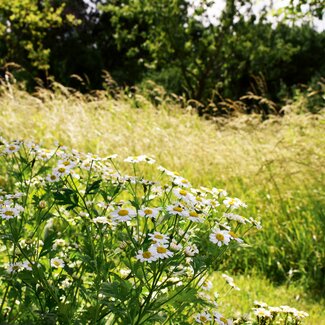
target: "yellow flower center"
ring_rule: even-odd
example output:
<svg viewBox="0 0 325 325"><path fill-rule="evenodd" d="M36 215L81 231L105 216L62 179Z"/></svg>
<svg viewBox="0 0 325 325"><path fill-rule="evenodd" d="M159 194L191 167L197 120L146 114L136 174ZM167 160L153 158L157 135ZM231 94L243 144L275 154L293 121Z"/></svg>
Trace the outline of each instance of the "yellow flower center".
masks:
<svg viewBox="0 0 325 325"><path fill-rule="evenodd" d="M145 209L144 212L146 215L153 214L153 210L149 209Z"/></svg>
<svg viewBox="0 0 325 325"><path fill-rule="evenodd" d="M161 246L159 246L158 248L157 246L157 251L159 254L163 254L167 252L167 249Z"/></svg>
<svg viewBox="0 0 325 325"><path fill-rule="evenodd" d="M187 191L183 190L180 190L179 193L180 195L185 196L187 195Z"/></svg>
<svg viewBox="0 0 325 325"><path fill-rule="evenodd" d="M207 322L207 318L205 316L201 315L200 317L200 321L205 322Z"/></svg>
<svg viewBox="0 0 325 325"><path fill-rule="evenodd" d="M16 147L14 146L10 146L9 149L10 150L12 151L16 149Z"/></svg>
<svg viewBox="0 0 325 325"><path fill-rule="evenodd" d="M51 180L55 180L56 178L56 176L55 175L51 175L50 178Z"/></svg>
<svg viewBox="0 0 325 325"><path fill-rule="evenodd" d="M144 257L142 258L148 259L153 255L148 251L144 251L146 252L143 252L142 256Z"/></svg>
<svg viewBox="0 0 325 325"><path fill-rule="evenodd" d="M154 237L154 238L159 239L163 239L164 237L160 234L156 234Z"/></svg>
<svg viewBox="0 0 325 325"><path fill-rule="evenodd" d="M3 213L7 216L13 216L14 215L13 211L9 210L10 211L6 211Z"/></svg>
<svg viewBox="0 0 325 325"><path fill-rule="evenodd" d="M177 212L181 212L184 210L180 207L174 207L173 210Z"/></svg>
<svg viewBox="0 0 325 325"><path fill-rule="evenodd" d="M215 236L217 240L222 241L225 239L224 235L220 233L217 233Z"/></svg>
<svg viewBox="0 0 325 325"><path fill-rule="evenodd" d="M62 173L66 171L67 170L63 167L61 167L57 170L61 173Z"/></svg>
<svg viewBox="0 0 325 325"><path fill-rule="evenodd" d="M220 319L223 323L227 324L227 322L228 322L226 318L222 317L220 317Z"/></svg>
<svg viewBox="0 0 325 325"><path fill-rule="evenodd" d="M192 211L188 214L192 217L198 217L198 213L196 211Z"/></svg>
<svg viewBox="0 0 325 325"><path fill-rule="evenodd" d="M56 266L60 266L60 262L59 261L55 261L52 263Z"/></svg>
<svg viewBox="0 0 325 325"><path fill-rule="evenodd" d="M70 161L65 161L64 160L63 165L67 166L70 165Z"/></svg>
<svg viewBox="0 0 325 325"><path fill-rule="evenodd" d="M125 209L121 209L118 213L119 216L127 216L129 213L129 211Z"/></svg>
<svg viewBox="0 0 325 325"><path fill-rule="evenodd" d="M198 196L196 197L196 201L201 202L202 202L202 198Z"/></svg>
<svg viewBox="0 0 325 325"><path fill-rule="evenodd" d="M186 184L189 182L185 179L182 179L181 183Z"/></svg>

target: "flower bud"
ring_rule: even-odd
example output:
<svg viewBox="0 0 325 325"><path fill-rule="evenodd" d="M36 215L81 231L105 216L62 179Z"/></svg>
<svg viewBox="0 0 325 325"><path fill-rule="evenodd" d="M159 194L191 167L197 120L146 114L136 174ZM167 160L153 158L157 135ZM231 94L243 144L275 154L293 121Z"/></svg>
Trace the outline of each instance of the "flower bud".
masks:
<svg viewBox="0 0 325 325"><path fill-rule="evenodd" d="M46 201L42 200L39 202L39 207L40 209L44 209L48 206L47 205Z"/></svg>

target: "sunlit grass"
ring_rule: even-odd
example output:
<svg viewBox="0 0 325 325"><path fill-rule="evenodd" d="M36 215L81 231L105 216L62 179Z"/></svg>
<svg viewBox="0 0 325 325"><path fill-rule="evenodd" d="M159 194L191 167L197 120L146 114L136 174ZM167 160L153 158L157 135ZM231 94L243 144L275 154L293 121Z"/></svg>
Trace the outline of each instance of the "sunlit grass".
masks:
<svg viewBox="0 0 325 325"><path fill-rule="evenodd" d="M220 311L225 313L225 315L229 317L234 314L234 310L237 317L248 315L251 313L251 309L255 301L263 302L268 304L268 306L279 306L283 305L294 306L295 309L307 311L310 315L306 320L306 324L315 325L325 324L324 299L314 300L308 295L308 292L302 292L301 288L293 286L276 286L264 277L259 276L258 274L234 276L234 283L242 290L238 291L234 290L229 291L229 286L227 286L219 273L216 273L213 282L213 286L220 294L220 299L225 294L225 298L220 300Z"/></svg>
<svg viewBox="0 0 325 325"><path fill-rule="evenodd" d="M152 156L164 167L178 172L196 186L202 184L224 188L234 195L246 200L250 214L262 218L263 231L250 238L251 247L231 259L229 267L236 272L245 272L254 268L277 283L296 283L298 295L324 295L324 262L325 258L324 225L324 119L323 115L289 115L282 117L273 117L262 123L258 116L240 116L236 118L214 122L202 120L194 112L181 109L174 105L164 103L157 109L144 98L139 96L134 99L122 98L115 100L104 97L90 100L83 95L55 94L42 90L34 97L13 88L12 93L5 91L0 98L0 134L10 139L32 139L49 147L56 140L67 146L86 152L98 153L103 156L116 153L123 157L141 154ZM266 291L273 292L263 281L256 279L260 289L250 288L250 294ZM274 288L274 299L266 302L279 305L275 297L282 297L281 289ZM306 311L313 314L313 303L306 302ZM299 307L299 302L293 299L292 305ZM254 283L255 275L249 283ZM319 313L316 306L315 315Z"/></svg>

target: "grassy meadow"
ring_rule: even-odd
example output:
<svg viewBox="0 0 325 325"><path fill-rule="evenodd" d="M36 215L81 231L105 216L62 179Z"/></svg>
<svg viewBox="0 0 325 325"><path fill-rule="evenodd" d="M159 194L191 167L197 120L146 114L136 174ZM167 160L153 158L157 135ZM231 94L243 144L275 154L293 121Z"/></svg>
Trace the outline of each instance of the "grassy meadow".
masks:
<svg viewBox="0 0 325 325"><path fill-rule="evenodd" d="M227 314L235 310L242 314L248 313L254 300L260 300L272 305L288 305L302 309L311 314L306 324L325 324L324 300L325 274L324 172L325 122L323 115L299 114L289 113L282 117L273 116L261 123L260 116L244 115L211 121L200 119L192 109L180 109L176 104L164 102L158 107L153 106L146 98L139 95L133 98L121 97L115 100L102 94L95 99L79 94L73 94L64 89L56 93L40 90L33 96L15 88L2 90L0 98L0 135L7 139L33 140L47 147L52 147L55 141L78 150L107 156L115 153L122 157L145 154L156 159L159 164L184 176L195 186L201 185L226 189L232 196L240 198L248 204L248 215L261 220L263 229L248 236L248 247L239 251L221 268L233 276L241 291L230 291L227 305L221 306ZM217 273L213 281L216 287L223 289Z"/></svg>

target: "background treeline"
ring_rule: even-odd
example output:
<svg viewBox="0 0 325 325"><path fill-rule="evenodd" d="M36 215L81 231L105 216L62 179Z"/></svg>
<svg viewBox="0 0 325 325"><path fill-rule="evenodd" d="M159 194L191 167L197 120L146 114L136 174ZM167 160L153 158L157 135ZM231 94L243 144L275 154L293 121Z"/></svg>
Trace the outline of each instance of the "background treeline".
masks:
<svg viewBox="0 0 325 325"><path fill-rule="evenodd" d="M293 97L303 84L312 86L313 95L320 93L323 84L318 82L325 73L325 33L316 31L310 24L295 25L294 21L303 15L303 5L307 6L309 15L322 18L322 1L313 0L296 2L285 10L284 19L273 26L267 19L267 7L258 16L254 15L251 1L228 0L217 24L210 24L207 19L207 10L214 1L203 1L195 7L193 14L188 15L190 4L185 0L94 0L85 2L81 0L0 0L0 65L2 78L8 70L19 80L24 80L30 91L38 83L48 86L53 79L64 85L84 91L121 86L128 89L132 86L149 87L145 80L151 80L165 89L167 94L175 94L196 103L199 113L218 114L233 109L245 111L279 112L281 104L286 100ZM322 97L308 107L312 111L317 111Z"/></svg>

